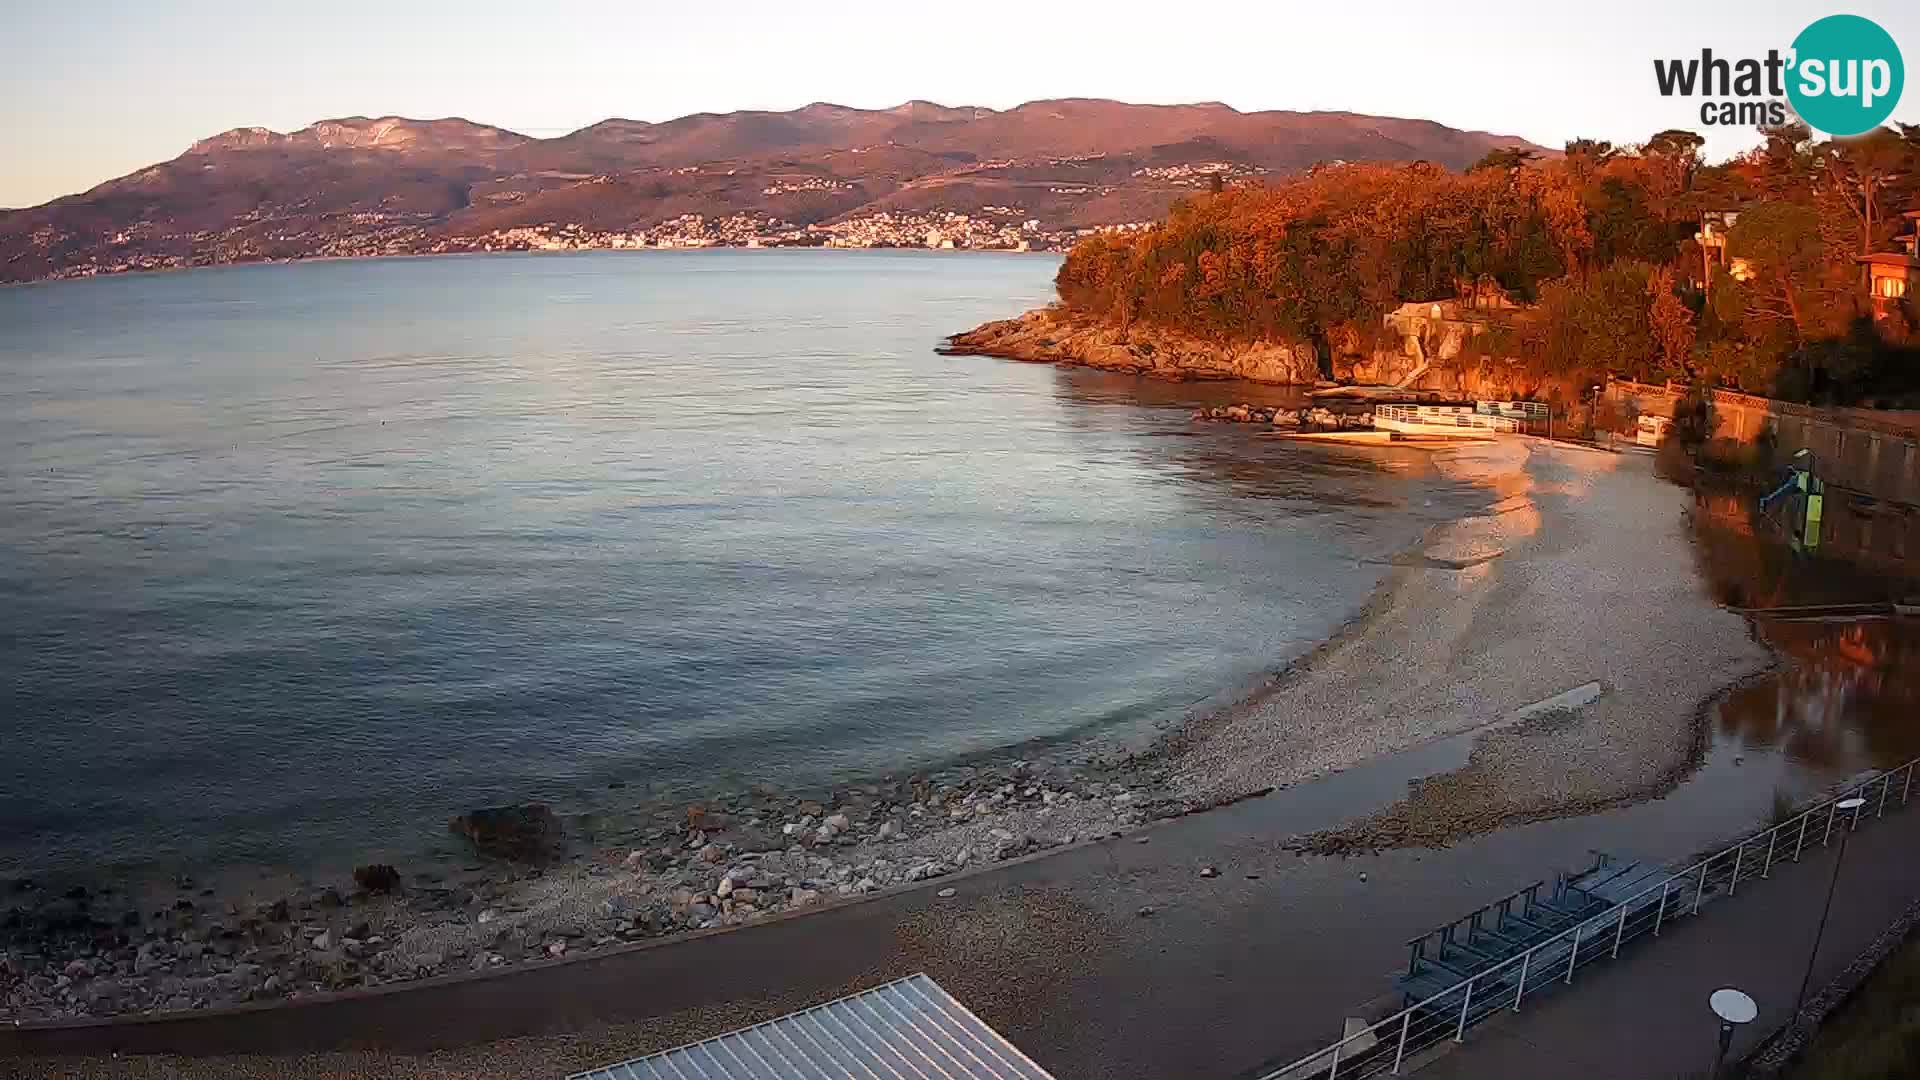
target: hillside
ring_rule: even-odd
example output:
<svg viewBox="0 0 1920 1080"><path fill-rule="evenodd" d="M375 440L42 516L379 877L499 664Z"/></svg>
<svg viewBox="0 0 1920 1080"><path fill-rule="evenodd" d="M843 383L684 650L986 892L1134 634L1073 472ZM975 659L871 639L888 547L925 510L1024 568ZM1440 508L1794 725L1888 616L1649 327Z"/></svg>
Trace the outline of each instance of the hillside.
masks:
<svg viewBox="0 0 1920 1080"><path fill-rule="evenodd" d="M947 242L960 247L1059 247L1082 229L1152 219L1218 174L1231 183L1299 171L1321 160L1425 160L1460 168L1497 146L1528 145L1523 140L1418 121L1340 113L1240 112L1223 105L1143 106L1090 98L1031 102L1005 111L915 102L867 111L818 102L789 112L696 114L661 123L612 118L556 138L540 139L461 119L348 118L324 121L291 133L241 127L199 141L180 156L39 207L0 213L0 282L261 259L499 249L757 243L862 246Z"/></svg>

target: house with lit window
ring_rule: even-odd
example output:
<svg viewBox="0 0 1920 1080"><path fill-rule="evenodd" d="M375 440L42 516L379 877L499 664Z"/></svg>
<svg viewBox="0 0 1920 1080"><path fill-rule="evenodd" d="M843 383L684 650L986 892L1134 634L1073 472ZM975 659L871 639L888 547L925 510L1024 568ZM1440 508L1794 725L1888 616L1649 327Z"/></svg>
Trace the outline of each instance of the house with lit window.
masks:
<svg viewBox="0 0 1920 1080"><path fill-rule="evenodd" d="M1875 301L1897 301L1908 296L1911 284L1920 278L1920 260L1905 252L1879 252L1863 256L1856 260L1868 268L1869 292Z"/></svg>
<svg viewBox="0 0 1920 1080"><path fill-rule="evenodd" d="M1730 255L1728 248L1729 235L1740 214L1739 210L1710 210L1701 213L1701 227L1694 235L1695 241L1700 245L1703 256L1701 276L1695 280L1695 286L1709 288L1713 269L1716 264L1724 268L1738 281L1746 281L1753 275L1748 258Z"/></svg>
<svg viewBox="0 0 1920 1080"><path fill-rule="evenodd" d="M1915 295L1915 285L1920 282L1920 209L1904 213L1907 224L1905 232L1893 238L1902 250L1871 253L1856 260L1866 268L1868 290L1877 316L1884 314L1894 306Z"/></svg>

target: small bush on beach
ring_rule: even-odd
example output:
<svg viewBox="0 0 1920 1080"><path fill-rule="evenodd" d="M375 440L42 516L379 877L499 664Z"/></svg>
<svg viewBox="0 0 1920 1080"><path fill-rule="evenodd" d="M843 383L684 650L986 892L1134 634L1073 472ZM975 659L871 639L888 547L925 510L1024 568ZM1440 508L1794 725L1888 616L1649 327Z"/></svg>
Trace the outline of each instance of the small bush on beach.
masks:
<svg viewBox="0 0 1920 1080"><path fill-rule="evenodd" d="M1695 459L1702 468L1758 483L1772 478L1769 456L1759 445L1723 438L1717 438L1709 441L1699 448Z"/></svg>

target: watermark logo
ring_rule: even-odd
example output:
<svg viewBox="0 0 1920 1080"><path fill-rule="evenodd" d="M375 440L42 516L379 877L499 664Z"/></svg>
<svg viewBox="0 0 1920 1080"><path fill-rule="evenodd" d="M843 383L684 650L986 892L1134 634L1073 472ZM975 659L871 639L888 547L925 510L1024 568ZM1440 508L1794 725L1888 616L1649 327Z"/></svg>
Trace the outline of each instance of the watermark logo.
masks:
<svg viewBox="0 0 1920 1080"><path fill-rule="evenodd" d="M1787 86L1788 97L1799 116L1812 127L1835 136L1857 135L1885 122L1899 100L1904 84L1904 63L1898 47L1890 35L1876 23L1861 16L1841 14L1820 19L1803 30L1793 42L1794 70Z"/></svg>
<svg viewBox="0 0 1920 1080"><path fill-rule="evenodd" d="M1779 125L1787 120L1787 103L1810 127L1834 136L1858 135L1883 123L1897 105L1904 87L1904 63L1893 37L1875 22L1857 15L1842 14L1825 17L1805 27L1785 54L1770 48L1764 58L1729 59L1704 48L1697 58L1654 60L1656 84L1662 96L1705 97L1698 112L1700 123L1709 126Z"/></svg>

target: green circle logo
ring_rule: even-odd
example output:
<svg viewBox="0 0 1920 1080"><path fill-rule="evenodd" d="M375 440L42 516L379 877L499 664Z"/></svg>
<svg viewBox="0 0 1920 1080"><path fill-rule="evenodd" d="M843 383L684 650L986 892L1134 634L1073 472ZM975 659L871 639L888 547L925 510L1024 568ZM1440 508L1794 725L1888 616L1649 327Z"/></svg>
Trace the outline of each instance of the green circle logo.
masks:
<svg viewBox="0 0 1920 1080"><path fill-rule="evenodd" d="M1806 27L1793 42L1794 55L1786 96L1802 119L1814 128L1835 136L1857 135L1885 122L1898 102L1904 85L1904 66L1898 46L1885 30L1868 18L1845 14L1825 17Z"/></svg>

